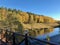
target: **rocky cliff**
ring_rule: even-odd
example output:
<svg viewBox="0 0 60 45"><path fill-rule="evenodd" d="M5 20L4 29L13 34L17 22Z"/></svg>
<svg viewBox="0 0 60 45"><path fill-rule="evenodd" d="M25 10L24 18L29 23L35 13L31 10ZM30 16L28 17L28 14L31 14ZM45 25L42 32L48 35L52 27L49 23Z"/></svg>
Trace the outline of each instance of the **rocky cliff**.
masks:
<svg viewBox="0 0 60 45"><path fill-rule="evenodd" d="M25 12L21 12L18 16L17 14L17 18L20 18L17 20L20 20L20 22L25 23L54 23L55 21L53 18L46 16L41 15L31 14Z"/></svg>

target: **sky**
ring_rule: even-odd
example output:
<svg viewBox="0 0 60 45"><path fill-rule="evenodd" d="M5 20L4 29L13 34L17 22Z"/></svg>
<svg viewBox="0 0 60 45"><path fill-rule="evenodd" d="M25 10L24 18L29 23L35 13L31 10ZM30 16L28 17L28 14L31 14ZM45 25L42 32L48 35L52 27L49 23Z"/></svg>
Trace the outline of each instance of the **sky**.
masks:
<svg viewBox="0 0 60 45"><path fill-rule="evenodd" d="M0 7L3 7L1 6L9 8L23 10L21 11L28 12L32 12L33 13L42 15L51 17L57 20L60 20L60 0L0 0Z"/></svg>

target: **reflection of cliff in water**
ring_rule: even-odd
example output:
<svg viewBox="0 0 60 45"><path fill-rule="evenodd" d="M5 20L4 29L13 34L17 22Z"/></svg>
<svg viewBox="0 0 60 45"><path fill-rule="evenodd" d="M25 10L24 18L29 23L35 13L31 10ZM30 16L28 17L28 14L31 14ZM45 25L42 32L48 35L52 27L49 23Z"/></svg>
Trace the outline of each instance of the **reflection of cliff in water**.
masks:
<svg viewBox="0 0 60 45"><path fill-rule="evenodd" d="M40 29L29 30L29 36L35 36L42 35L53 32L53 29L55 28L42 28L39 30Z"/></svg>

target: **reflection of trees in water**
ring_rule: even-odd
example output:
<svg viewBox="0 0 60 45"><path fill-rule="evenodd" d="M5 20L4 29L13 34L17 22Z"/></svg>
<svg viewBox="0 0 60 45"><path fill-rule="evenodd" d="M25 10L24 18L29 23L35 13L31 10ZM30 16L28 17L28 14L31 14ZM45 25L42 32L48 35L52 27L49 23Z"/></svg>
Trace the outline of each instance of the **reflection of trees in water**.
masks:
<svg viewBox="0 0 60 45"><path fill-rule="evenodd" d="M45 28L44 29L44 33L49 33L51 31L49 29Z"/></svg>
<svg viewBox="0 0 60 45"><path fill-rule="evenodd" d="M30 30L29 33L30 36L35 36L33 37L40 35L41 35L52 32L53 30L53 28L41 28L43 29L38 29Z"/></svg>

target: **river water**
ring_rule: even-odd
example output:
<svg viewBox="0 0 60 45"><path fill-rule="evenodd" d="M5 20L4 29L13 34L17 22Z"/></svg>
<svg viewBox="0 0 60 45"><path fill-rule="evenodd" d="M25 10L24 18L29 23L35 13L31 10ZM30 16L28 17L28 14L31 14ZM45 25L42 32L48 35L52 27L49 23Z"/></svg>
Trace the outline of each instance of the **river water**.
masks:
<svg viewBox="0 0 60 45"><path fill-rule="evenodd" d="M38 35L36 38L44 40L45 38L46 40L47 35L50 37L54 37L55 36L60 34L59 28L54 28L53 32L48 33L43 35ZM30 40L31 44L34 45L41 45L39 44L43 45L47 45L44 43L38 42L38 44L36 40ZM56 38L56 36L55 38L51 38L50 41L52 42L56 42L56 43L60 41L60 38ZM24 42L21 44L24 45ZM60 37L59 35L58 37Z"/></svg>
<svg viewBox="0 0 60 45"><path fill-rule="evenodd" d="M48 33L43 35L39 35L35 38L41 39L45 39L47 36L52 37L56 35L60 34L59 28L54 28L53 32Z"/></svg>

